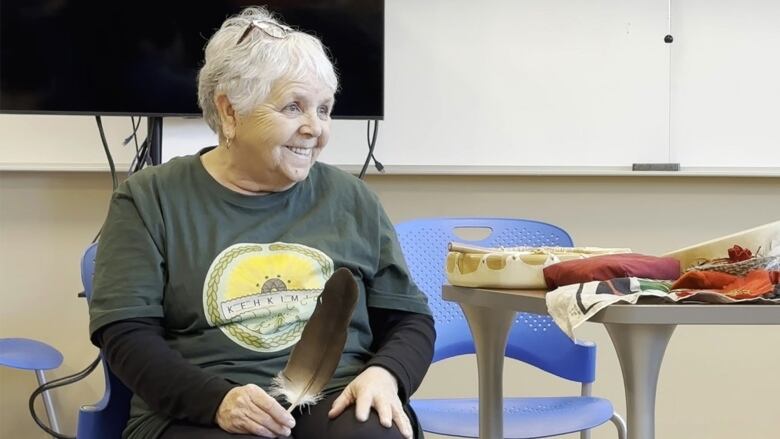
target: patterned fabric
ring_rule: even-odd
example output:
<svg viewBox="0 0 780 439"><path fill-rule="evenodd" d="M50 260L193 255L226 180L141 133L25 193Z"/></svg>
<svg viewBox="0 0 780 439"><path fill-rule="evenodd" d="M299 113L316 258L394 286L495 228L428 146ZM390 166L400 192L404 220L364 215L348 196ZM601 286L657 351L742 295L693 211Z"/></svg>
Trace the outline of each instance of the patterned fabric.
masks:
<svg viewBox="0 0 780 439"><path fill-rule="evenodd" d="M672 289L673 285L672 281L664 281L645 279L634 277L617 278L605 281L594 281L564 286L550 292L545 296L548 312L561 329L570 337L574 339L574 330L605 307L618 302L622 303L635 304L641 299L672 303L683 302L726 303L749 303L780 304L780 295L778 289L780 281L780 273L776 272L757 271L744 278L733 277L732 283L724 285L724 289L702 289L690 288ZM774 283L767 292L766 287L767 280ZM755 292L764 291L761 295Z"/></svg>

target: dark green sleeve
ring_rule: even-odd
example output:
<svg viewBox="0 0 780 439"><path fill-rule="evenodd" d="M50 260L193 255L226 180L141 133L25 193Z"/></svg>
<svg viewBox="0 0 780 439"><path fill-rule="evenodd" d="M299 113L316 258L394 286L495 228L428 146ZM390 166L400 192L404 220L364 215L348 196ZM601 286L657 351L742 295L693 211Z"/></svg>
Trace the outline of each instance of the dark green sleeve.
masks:
<svg viewBox="0 0 780 439"><path fill-rule="evenodd" d="M432 315L427 303L427 298L412 280L398 241L393 224L377 201L378 217L377 261L376 270L372 277L366 280L367 306L372 307L405 311L428 315Z"/></svg>
<svg viewBox="0 0 780 439"><path fill-rule="evenodd" d="M163 227L163 222L156 203L147 201L153 195L145 192L139 194L140 198L133 195L130 185L125 182L113 195L108 214L99 239L96 262L93 293L90 305L90 334L94 335L98 329L110 323L131 318L151 317L158 318L163 317L162 301L165 275L160 234Z"/></svg>

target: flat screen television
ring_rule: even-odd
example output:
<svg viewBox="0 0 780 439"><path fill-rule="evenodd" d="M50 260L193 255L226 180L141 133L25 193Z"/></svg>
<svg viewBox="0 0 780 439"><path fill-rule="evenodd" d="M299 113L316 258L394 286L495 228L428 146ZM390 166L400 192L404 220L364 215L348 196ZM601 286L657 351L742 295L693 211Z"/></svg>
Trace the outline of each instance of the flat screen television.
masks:
<svg viewBox="0 0 780 439"><path fill-rule="evenodd" d="M205 43L226 17L256 2L236 1L137 0L130 2L111 2L92 0L1 0L0 5L0 112L11 113L160 116L200 116L196 94L196 76L201 65ZM340 87L332 117L344 119L383 119L384 33L384 0L276 0L261 2L294 27L317 35L329 49L340 77Z"/></svg>

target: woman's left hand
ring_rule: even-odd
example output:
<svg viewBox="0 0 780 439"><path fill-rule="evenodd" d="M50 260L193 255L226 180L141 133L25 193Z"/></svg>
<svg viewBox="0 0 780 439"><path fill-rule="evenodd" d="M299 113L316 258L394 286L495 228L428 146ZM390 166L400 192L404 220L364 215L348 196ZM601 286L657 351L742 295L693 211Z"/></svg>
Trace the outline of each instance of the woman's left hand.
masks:
<svg viewBox="0 0 780 439"><path fill-rule="evenodd" d="M398 384L394 376L384 368L376 366L371 366L361 373L348 385L334 402L328 414L331 419L337 417L354 402L356 418L359 422L365 422L368 418L372 408L377 412L380 422L384 427L391 428L394 422L404 437L408 439L413 439L411 423L404 410L398 394Z"/></svg>

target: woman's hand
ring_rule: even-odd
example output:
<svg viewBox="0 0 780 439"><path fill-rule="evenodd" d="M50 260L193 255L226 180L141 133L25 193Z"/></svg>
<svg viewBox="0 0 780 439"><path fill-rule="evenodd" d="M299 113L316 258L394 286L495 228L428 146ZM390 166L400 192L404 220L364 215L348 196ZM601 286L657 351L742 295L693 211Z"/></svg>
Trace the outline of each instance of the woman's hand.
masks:
<svg viewBox="0 0 780 439"><path fill-rule="evenodd" d="M412 439L413 435L411 424L404 410L398 394L398 384L394 376L384 368L372 365L355 378L344 390L334 402L328 414L331 419L337 417L354 402L356 419L361 422L368 420L371 408L377 412L380 422L384 427L389 428L395 423L404 437L408 439Z"/></svg>
<svg viewBox="0 0 780 439"><path fill-rule="evenodd" d="M244 386L232 388L224 397L216 413L215 420L220 428L230 433L247 434L270 438L289 436L295 424L295 420L275 399L270 396L261 388L253 384L249 384Z"/></svg>

